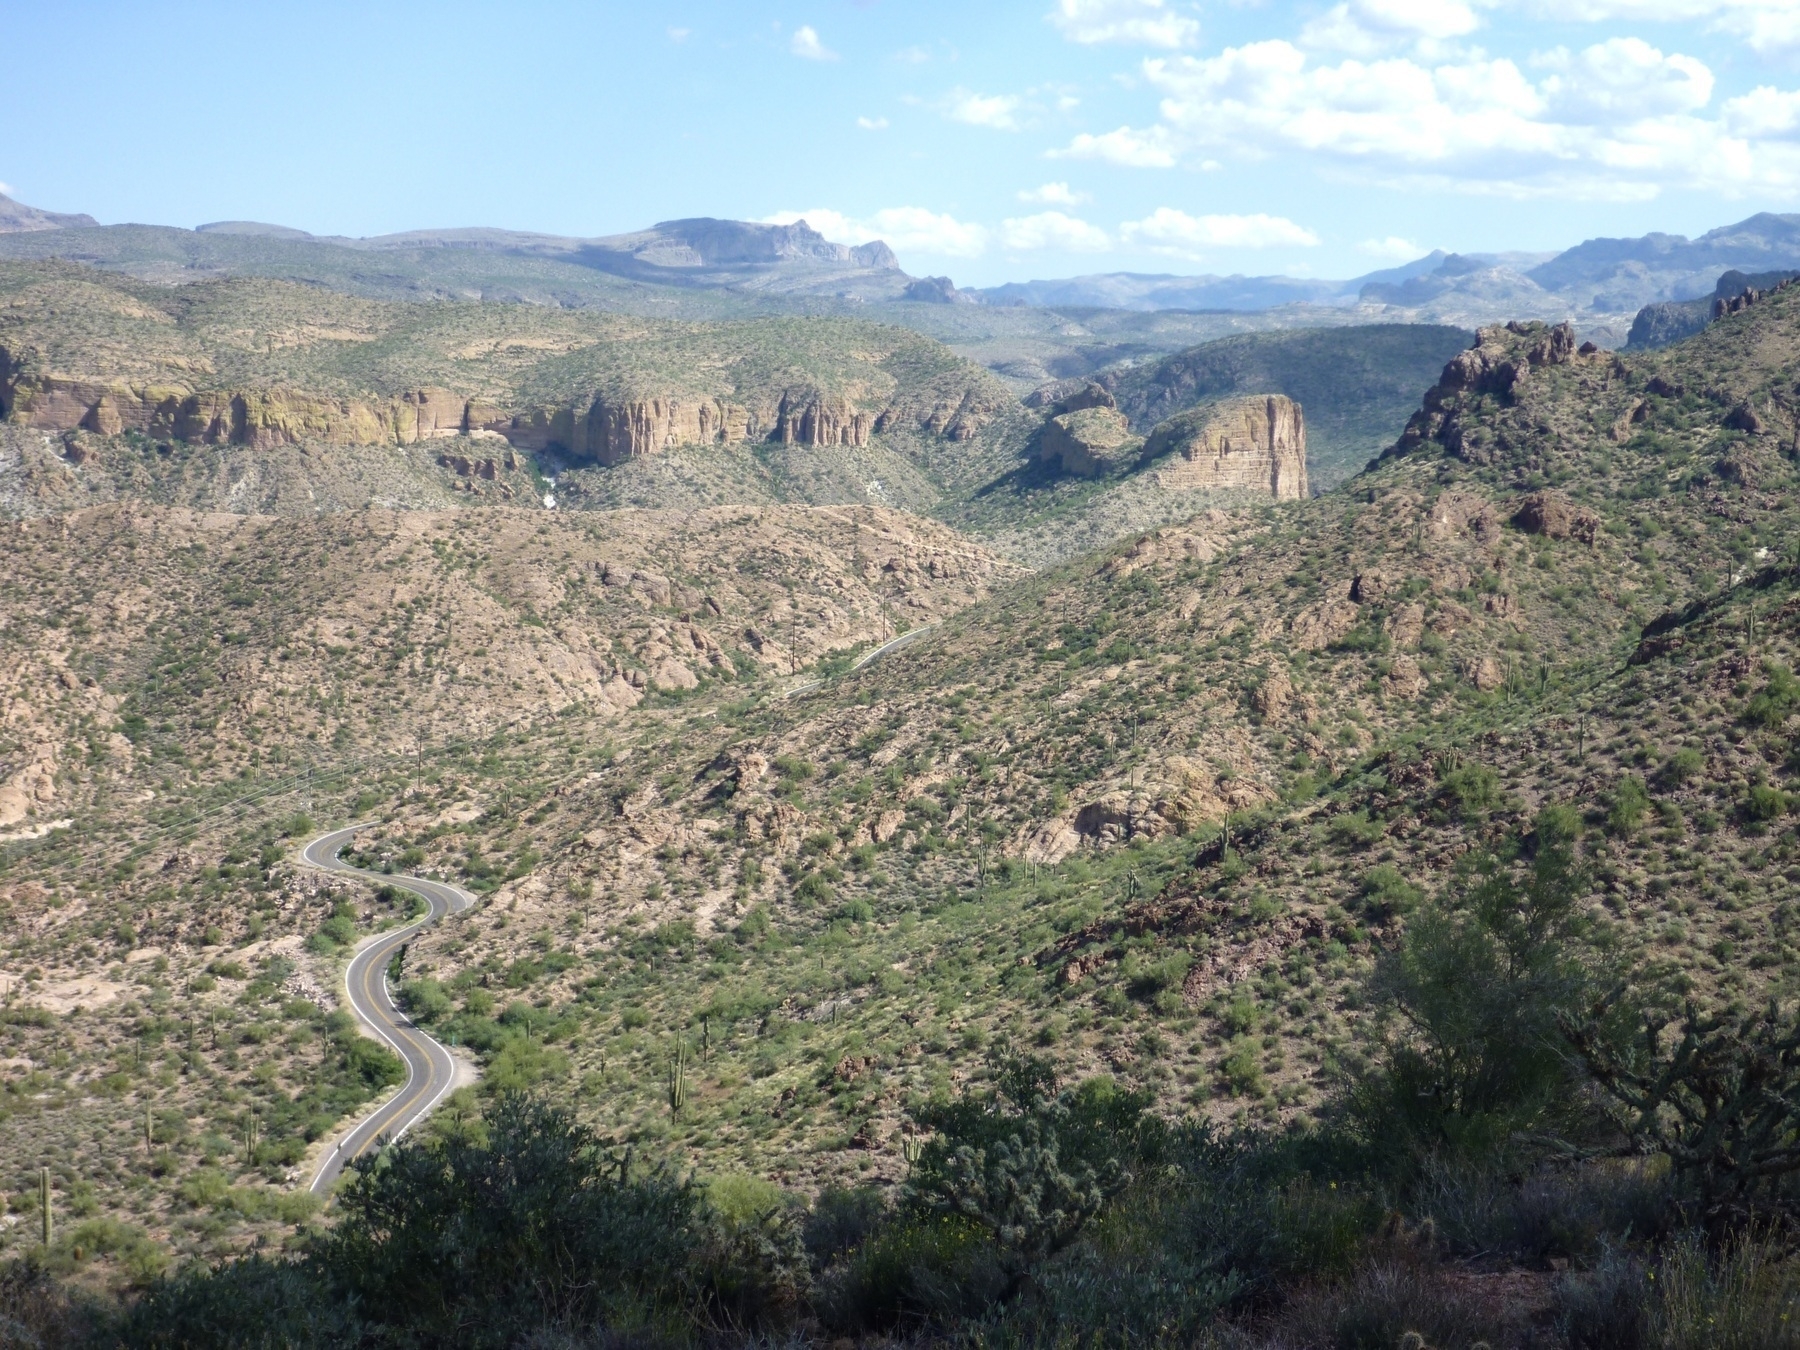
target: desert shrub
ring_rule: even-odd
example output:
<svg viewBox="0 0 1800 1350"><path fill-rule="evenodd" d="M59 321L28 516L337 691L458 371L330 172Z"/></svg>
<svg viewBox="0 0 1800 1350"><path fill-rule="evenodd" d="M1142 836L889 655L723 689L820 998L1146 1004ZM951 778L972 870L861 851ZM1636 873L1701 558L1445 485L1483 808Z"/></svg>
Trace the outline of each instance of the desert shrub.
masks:
<svg viewBox="0 0 1800 1350"><path fill-rule="evenodd" d="M1499 779L1494 770L1483 764L1473 763L1451 769L1441 775L1438 796L1439 802L1452 813L1470 821L1478 821L1492 812L1500 801Z"/></svg>
<svg viewBox="0 0 1800 1350"><path fill-rule="evenodd" d="M1557 1291L1559 1328L1573 1350L1634 1350L1643 1345L1674 1350L1796 1350L1800 1345L1800 1264L1788 1248L1753 1234L1742 1234L1720 1247L1710 1247L1691 1234L1674 1241L1656 1258L1610 1251L1592 1270L1565 1278Z"/></svg>
<svg viewBox="0 0 1800 1350"><path fill-rule="evenodd" d="M1370 917L1383 921L1411 913L1425 898L1421 888L1407 881L1397 868L1389 864L1380 864L1366 873L1362 883L1364 906Z"/></svg>
<svg viewBox="0 0 1800 1350"><path fill-rule="evenodd" d="M1356 848L1366 848L1382 838L1386 832L1386 822L1378 817L1371 818L1366 811L1359 810L1336 817L1330 824L1329 830L1332 840L1343 847Z"/></svg>
<svg viewBox="0 0 1800 1350"><path fill-rule="evenodd" d="M1744 710L1743 719L1750 724L1774 729L1782 726L1793 711L1800 706L1800 681L1785 666L1771 663L1765 669L1766 681L1764 687L1750 698Z"/></svg>
<svg viewBox="0 0 1800 1350"><path fill-rule="evenodd" d="M810 1275L800 1211L775 1184L743 1174L727 1174L707 1184L698 1247L690 1257L689 1282L700 1303L697 1310L716 1328L739 1330L792 1316L810 1291Z"/></svg>
<svg viewBox="0 0 1800 1350"><path fill-rule="evenodd" d="M1700 750L1690 747L1685 747L1670 754L1664 761L1660 773L1662 780L1670 786L1681 786L1699 777L1705 768L1705 758Z"/></svg>
<svg viewBox="0 0 1800 1350"><path fill-rule="evenodd" d="M984 1226L958 1215L907 1213L865 1241L818 1282L814 1308L828 1329L846 1333L888 1329L903 1321L942 1323L982 1315L1007 1294L1015 1280Z"/></svg>
<svg viewBox="0 0 1800 1350"><path fill-rule="evenodd" d="M1141 999L1151 999L1163 991L1180 988L1192 965L1192 956L1186 952L1173 952L1158 958L1135 954L1126 960L1124 972L1131 994Z"/></svg>
<svg viewBox="0 0 1800 1350"><path fill-rule="evenodd" d="M1414 915L1399 946L1381 959L1372 988L1384 1011L1372 1064L1355 1078L1346 1105L1368 1140L1381 1143L1391 1163L1403 1170L1438 1152L1497 1157L1522 1135L1574 1130L1582 1123L1579 1077L1562 1045L1557 1015L1575 1006L1588 984L1579 941L1587 926L1580 906L1589 889L1589 878L1566 843L1541 846L1529 864L1485 854L1464 867L1448 895Z"/></svg>
<svg viewBox="0 0 1800 1350"><path fill-rule="evenodd" d="M125 1346L150 1350L320 1350L358 1343L362 1329L354 1311L330 1290L317 1269L308 1263L271 1260L255 1255L215 1268L195 1264L151 1288L131 1310L120 1329L119 1341Z"/></svg>
<svg viewBox="0 0 1800 1350"><path fill-rule="evenodd" d="M888 1216L888 1206L881 1192L871 1187L844 1188L827 1187L817 1198L805 1223L803 1238L809 1256L818 1268L822 1268L859 1248L878 1231Z"/></svg>
<svg viewBox="0 0 1800 1350"><path fill-rule="evenodd" d="M1765 784L1760 784L1751 787L1744 805L1744 815L1751 820L1767 822L1777 819L1790 809L1791 801L1788 794L1775 787Z"/></svg>
<svg viewBox="0 0 1800 1350"><path fill-rule="evenodd" d="M1617 835L1628 836L1634 833L1650 805L1650 795L1641 779L1627 775L1615 785L1609 799L1606 818L1608 828Z"/></svg>
<svg viewBox="0 0 1800 1350"><path fill-rule="evenodd" d="M33 1350L68 1350L98 1342L99 1310L67 1284L56 1281L40 1261L14 1260L0 1267L0 1346L29 1347Z"/></svg>
<svg viewBox="0 0 1800 1350"><path fill-rule="evenodd" d="M1441 1238L1453 1249L1466 1253L1505 1253L1526 1262L1543 1263L1555 1258L1598 1259L1619 1234L1645 1239L1661 1231L1668 1205L1667 1170L1646 1159L1602 1159L1579 1164L1553 1160L1522 1176L1509 1175L1480 1159L1434 1157L1426 1159L1408 1193L1410 1209L1432 1216Z"/></svg>
<svg viewBox="0 0 1800 1350"><path fill-rule="evenodd" d="M425 1342L482 1345L510 1344L523 1329L631 1322L681 1296L689 1255L700 1244L701 1198L692 1186L660 1172L626 1180L594 1134L566 1111L517 1093L498 1099L487 1118L486 1141L403 1142L375 1158L358 1159L339 1193L340 1221L321 1242L315 1259L322 1275L367 1315Z"/></svg>
<svg viewBox="0 0 1800 1350"><path fill-rule="evenodd" d="M401 1006L418 1021L430 1022L449 1015L453 1010L453 1002L448 992L438 980L430 978L423 978L404 983L399 990Z"/></svg>
<svg viewBox="0 0 1800 1350"><path fill-rule="evenodd" d="M1478 1344L1517 1343L1503 1316L1467 1285L1450 1278L1429 1249L1398 1247L1370 1258L1348 1278L1305 1289L1282 1308L1275 1321L1280 1343L1330 1347L1334 1350L1386 1350L1413 1345L1439 1350L1470 1350Z"/></svg>

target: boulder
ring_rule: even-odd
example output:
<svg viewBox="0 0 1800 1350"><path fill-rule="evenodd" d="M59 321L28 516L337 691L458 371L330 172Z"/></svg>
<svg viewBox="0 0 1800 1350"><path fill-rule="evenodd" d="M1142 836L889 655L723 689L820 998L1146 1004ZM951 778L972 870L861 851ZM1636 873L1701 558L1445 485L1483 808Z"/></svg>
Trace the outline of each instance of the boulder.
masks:
<svg viewBox="0 0 1800 1350"><path fill-rule="evenodd" d="M1512 517L1513 524L1528 534L1540 535L1556 540L1572 539L1590 545L1594 543L1601 521L1596 513L1575 503L1560 493L1548 490L1529 494L1522 498Z"/></svg>

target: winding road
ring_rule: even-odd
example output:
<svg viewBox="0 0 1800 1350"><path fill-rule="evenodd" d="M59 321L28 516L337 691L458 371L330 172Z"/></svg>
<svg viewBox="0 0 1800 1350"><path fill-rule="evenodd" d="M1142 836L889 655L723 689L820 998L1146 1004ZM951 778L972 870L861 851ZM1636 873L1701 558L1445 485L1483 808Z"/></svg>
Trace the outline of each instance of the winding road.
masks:
<svg viewBox="0 0 1800 1350"><path fill-rule="evenodd" d="M342 862L338 856L364 824L325 833L304 846L299 857L306 866L391 886L421 896L430 907L425 915L404 927L377 935L359 948L345 971L345 987L351 1009L362 1023L402 1058L408 1076L396 1093L337 1140L334 1148L323 1158L308 1188L314 1193L327 1193L346 1163L382 1139L397 1139L423 1118L453 1087L458 1065L447 1049L408 1019L395 1004L386 983L386 969L396 950L430 923L474 904L474 897L460 888L430 879L368 871Z"/></svg>
<svg viewBox="0 0 1800 1350"><path fill-rule="evenodd" d="M854 673L881 658L908 645L940 626L940 622L935 621L917 627L886 641L865 653L851 665L845 673ZM827 680L815 679L796 686L782 693L779 697L790 698L823 686Z"/></svg>

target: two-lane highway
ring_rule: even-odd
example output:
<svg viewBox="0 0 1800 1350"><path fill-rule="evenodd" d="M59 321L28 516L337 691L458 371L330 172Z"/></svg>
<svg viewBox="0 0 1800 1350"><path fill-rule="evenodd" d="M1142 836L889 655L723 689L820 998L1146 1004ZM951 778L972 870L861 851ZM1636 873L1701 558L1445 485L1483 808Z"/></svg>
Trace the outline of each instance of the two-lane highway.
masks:
<svg viewBox="0 0 1800 1350"><path fill-rule="evenodd" d="M419 1121L452 1089L458 1064L445 1048L406 1017L395 1004L386 983L386 969L398 947L443 915L458 912L474 903L474 896L454 886L424 878L379 873L349 866L338 856L364 824L336 830L314 839L300 851L302 863L327 872L359 878L414 893L428 902L428 912L413 923L370 939L356 953L346 970L345 984L349 1005L359 1020L403 1059L408 1076L398 1092L336 1141L321 1162L309 1188L316 1193L327 1192L346 1163L383 1138L397 1139Z"/></svg>

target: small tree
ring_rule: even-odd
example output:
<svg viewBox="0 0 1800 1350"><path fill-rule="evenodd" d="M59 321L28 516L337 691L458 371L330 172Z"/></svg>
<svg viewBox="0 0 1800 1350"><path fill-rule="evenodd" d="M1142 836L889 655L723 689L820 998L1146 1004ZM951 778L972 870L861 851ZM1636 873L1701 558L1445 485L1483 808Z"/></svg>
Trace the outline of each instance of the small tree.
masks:
<svg viewBox="0 0 1800 1350"><path fill-rule="evenodd" d="M1552 808L1541 815L1529 862L1490 854L1465 867L1459 888L1414 915L1399 946L1382 958L1374 988L1391 1013L1376 1049L1375 1065L1352 1082L1348 1105L1367 1138L1385 1148L1400 1145L1409 1160L1440 1151L1485 1157L1529 1136L1575 1127L1580 1113L1579 1075L1561 1047L1556 1014L1574 1005L1588 982L1579 941L1587 927L1581 904L1591 883L1575 854L1571 813Z"/></svg>

